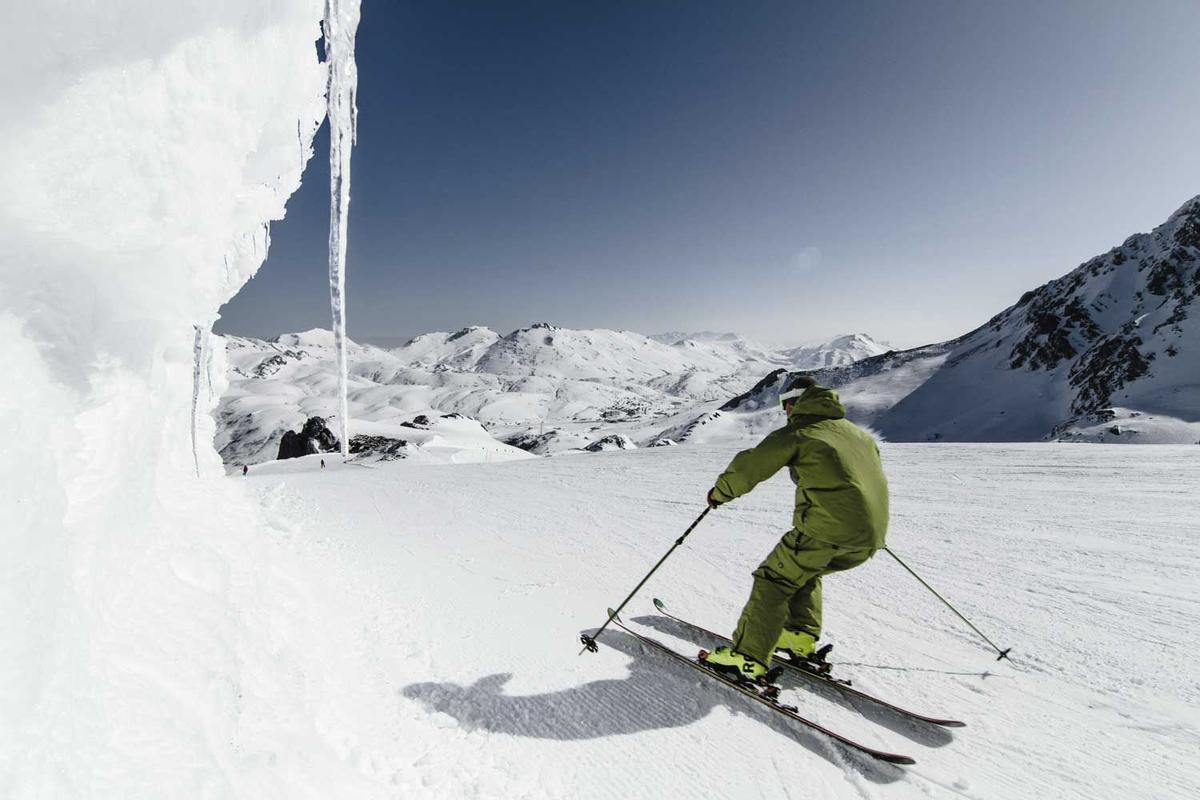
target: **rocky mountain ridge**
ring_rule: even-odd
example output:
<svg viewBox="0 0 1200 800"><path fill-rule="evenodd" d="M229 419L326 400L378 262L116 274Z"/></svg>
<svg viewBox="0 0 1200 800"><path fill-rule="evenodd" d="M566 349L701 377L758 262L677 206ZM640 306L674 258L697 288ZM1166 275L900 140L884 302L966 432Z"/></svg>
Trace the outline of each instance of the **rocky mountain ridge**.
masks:
<svg viewBox="0 0 1200 800"><path fill-rule="evenodd" d="M1122 244L1035 289L978 328L952 340L812 371L819 382L838 388L852 419L871 426L892 441L1005 441L1200 442L1200 196L1188 201L1152 232L1130 236ZM762 427L753 417L761 409L772 408L784 372L778 372L721 407L729 418L723 427L751 431Z"/></svg>

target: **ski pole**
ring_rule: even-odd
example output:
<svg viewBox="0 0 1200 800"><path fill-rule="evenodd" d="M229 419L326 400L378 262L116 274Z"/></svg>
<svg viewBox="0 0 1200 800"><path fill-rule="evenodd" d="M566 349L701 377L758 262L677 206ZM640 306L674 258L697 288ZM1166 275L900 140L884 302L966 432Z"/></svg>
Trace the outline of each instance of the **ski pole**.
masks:
<svg viewBox="0 0 1200 800"><path fill-rule="evenodd" d="M928 590L960 618L976 633L994 649L999 653L997 661L1001 660L1007 657L1012 648L1010 647L1002 650L985 635L948 601L924 580L889 548L885 546L883 549Z"/></svg>
<svg viewBox="0 0 1200 800"><path fill-rule="evenodd" d="M609 617L592 637L582 633L580 640L584 646L579 655L586 651L597 652L599 648L595 640L619 614L625 606L665 561L684 541L710 511L712 507L706 507L704 510L654 566L614 611L610 611Z"/></svg>

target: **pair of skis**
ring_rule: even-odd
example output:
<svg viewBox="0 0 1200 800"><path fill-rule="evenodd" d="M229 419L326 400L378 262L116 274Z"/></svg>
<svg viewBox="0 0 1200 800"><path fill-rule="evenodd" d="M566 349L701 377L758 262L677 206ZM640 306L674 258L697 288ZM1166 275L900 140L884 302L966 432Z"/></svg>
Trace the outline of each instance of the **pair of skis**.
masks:
<svg viewBox="0 0 1200 800"><path fill-rule="evenodd" d="M910 765L916 762L911 757L874 748L851 739L799 714L797 708L778 702L778 689L770 684L761 685L740 681L705 665L702 660L690 658L659 642L630 628L609 609L609 617L613 623L646 645L683 664L717 680L740 693L850 749L884 762L899 765ZM852 687L848 683L799 664L781 662L782 666L772 671L777 678L780 669L834 689L843 694L867 701L912 720L943 727L963 727L965 723L957 720L938 718L913 712ZM670 613L662 601L655 597L654 606L665 616L717 641L728 644L730 639Z"/></svg>

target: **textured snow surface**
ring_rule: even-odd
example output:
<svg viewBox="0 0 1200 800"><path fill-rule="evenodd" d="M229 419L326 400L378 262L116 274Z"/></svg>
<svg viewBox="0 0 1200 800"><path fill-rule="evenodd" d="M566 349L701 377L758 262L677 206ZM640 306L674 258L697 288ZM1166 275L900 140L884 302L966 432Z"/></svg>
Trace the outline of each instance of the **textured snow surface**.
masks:
<svg viewBox="0 0 1200 800"><path fill-rule="evenodd" d="M997 641L1013 646L1013 663L1000 662L886 555L826 582L827 633L841 672L862 688L916 709L961 717L969 727L953 732L908 723L789 683L785 696L807 715L867 742L913 755L918 765L904 770L861 761L812 734L779 723L725 690L641 648L621 633L603 634L600 654L579 656L578 633L596 626L699 512L704 492L732 452L718 447L661 448L490 465L422 466L400 461L371 468L335 463L322 472L315 457L257 467L247 480L275 522L248 539L300 564L292 590L320 599L319 613L278 641L281 648L316 647L331 680L320 718L340 757L369 784L339 797L647 798L704 796L862 798L1188 798L1197 790L1200 618L1196 541L1200 534L1200 463L1191 447L888 444L883 453L894 496L890 545ZM751 572L790 520L791 484L779 477L706 519L631 605L625 617L684 653L710 644L657 618L650 601L657 594L682 615L724 631L734 626Z"/></svg>
<svg viewBox="0 0 1200 800"><path fill-rule="evenodd" d="M310 595L267 536L272 521L223 471L213 447L212 404L226 386L221 343L207 351L195 330L208 331L219 309L259 267L267 253L268 228L299 183L324 106L326 72L315 51L324 5L318 0L230 0L82 3L50 0L5 8L8 68L1 79L0 152L0 366L7 377L0 384L0 654L0 797L36 800L63 798L323 798L354 792L359 780L327 735L324 659Z"/></svg>

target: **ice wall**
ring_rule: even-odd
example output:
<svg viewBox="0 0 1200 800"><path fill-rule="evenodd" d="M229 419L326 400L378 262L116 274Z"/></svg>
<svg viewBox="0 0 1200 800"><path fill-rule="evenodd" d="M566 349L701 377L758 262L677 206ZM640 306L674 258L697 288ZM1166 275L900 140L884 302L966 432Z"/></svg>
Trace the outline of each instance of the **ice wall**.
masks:
<svg viewBox="0 0 1200 800"><path fill-rule="evenodd" d="M237 482L225 478L211 442L210 394L193 397L195 326L207 331L221 306L256 272L266 255L269 220L282 218L287 198L298 186L324 106L327 72L316 56L323 0L114 0L99 5L51 0L6 10L6 69L0 73L0 242L0 554L0 797L334 797L348 785L328 743L329 721L317 726L324 688L311 601L268 545L262 513ZM212 375L221 376L222 353L214 349Z"/></svg>

